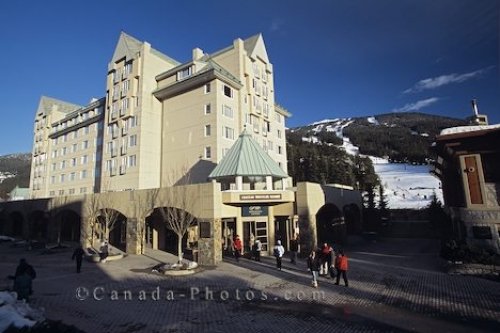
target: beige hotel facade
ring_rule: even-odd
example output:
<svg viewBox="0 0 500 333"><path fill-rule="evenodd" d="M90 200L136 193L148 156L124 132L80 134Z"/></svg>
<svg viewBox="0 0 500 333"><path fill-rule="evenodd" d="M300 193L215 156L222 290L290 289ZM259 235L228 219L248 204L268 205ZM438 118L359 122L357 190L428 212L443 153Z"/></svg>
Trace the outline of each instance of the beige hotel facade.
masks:
<svg viewBox="0 0 500 333"><path fill-rule="evenodd" d="M344 186L299 183L294 186L287 172L285 121L291 114L275 102L274 73L261 33L244 40L238 38L225 48L210 54L194 47L190 61L181 63L163 54L150 45L122 32L108 66L105 96L92 99L88 105L82 106L42 96L35 116L33 154L30 187L31 193L30 208L13 217L22 204L2 207L3 229L25 235L41 228L43 237L50 238L51 209L65 204L56 211L71 210L78 221L71 232L62 233L89 246L93 243L88 237L92 216L87 209L94 197L100 197L101 208L118 210L122 218L113 235L109 235L111 243L129 253L142 253L149 248L169 250L172 240L155 210L167 204L178 205L167 197L187 188L197 203L188 209L198 222L190 231L186 246L196 246L201 264L217 264L235 233L242 236L247 251L254 239L260 238L267 252L279 237L287 246L291 237L300 236L301 245L306 248L350 230L360 230L361 197L358 192ZM153 192L157 194L151 204L139 205ZM337 235L319 235L319 229L331 231ZM29 225L39 225L38 229ZM22 228L15 223L27 226Z"/></svg>

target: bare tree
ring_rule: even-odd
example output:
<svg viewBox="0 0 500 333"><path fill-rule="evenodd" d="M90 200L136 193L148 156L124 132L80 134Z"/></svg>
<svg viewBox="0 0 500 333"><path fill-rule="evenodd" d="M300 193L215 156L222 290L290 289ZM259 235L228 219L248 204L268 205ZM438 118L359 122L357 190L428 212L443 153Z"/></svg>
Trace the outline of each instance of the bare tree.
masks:
<svg viewBox="0 0 500 333"><path fill-rule="evenodd" d="M57 233L57 243L60 247L62 242L61 236L62 238L62 225L64 216L62 215L62 211L64 210L68 200L68 196L57 196L59 197L54 197L50 199L48 206L49 210L48 215L49 213L49 219L51 223L56 223Z"/></svg>
<svg viewBox="0 0 500 333"><path fill-rule="evenodd" d="M136 202L136 206L138 210L136 214L138 221L136 229L136 236L140 243L140 253L143 254L144 250L146 231L146 219L153 211L156 205L157 200L159 192L159 188L154 188L146 191L143 195L139 195L138 199Z"/></svg>
<svg viewBox="0 0 500 333"><path fill-rule="evenodd" d="M120 212L116 210L108 207L113 207L112 196L112 192L107 191L110 187L110 182L108 181L104 188L105 188L104 194L100 194L99 199L102 208L100 209L99 220L103 229L106 240L109 241L109 237L111 232L116 226L118 220L120 216Z"/></svg>
<svg viewBox="0 0 500 333"><path fill-rule="evenodd" d="M166 195L162 204L164 206L159 209L164 219L167 228L174 232L178 238L177 251L179 264L181 262L183 257L182 248L182 238L187 232L189 228L195 224L196 218L189 212L193 212L197 198L198 193L192 190L192 186L189 186L190 182L190 175L186 168L183 168L185 172L175 173L171 173L169 176L173 179L180 179L175 186L168 187ZM181 177L174 177L179 174L184 175Z"/></svg>
<svg viewBox="0 0 500 333"><path fill-rule="evenodd" d="M86 222L88 226L83 232L86 240L92 248L94 248L95 236L96 230L99 222L98 218L100 214L99 202L99 198L97 194L93 193L87 197L85 209L87 220ZM90 228L90 231L87 229Z"/></svg>

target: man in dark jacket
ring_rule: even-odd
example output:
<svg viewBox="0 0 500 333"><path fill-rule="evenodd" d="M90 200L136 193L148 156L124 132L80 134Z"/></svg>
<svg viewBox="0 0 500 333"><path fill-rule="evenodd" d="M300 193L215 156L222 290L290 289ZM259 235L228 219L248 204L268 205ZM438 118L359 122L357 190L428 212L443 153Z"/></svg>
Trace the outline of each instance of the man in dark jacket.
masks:
<svg viewBox="0 0 500 333"><path fill-rule="evenodd" d="M81 246L80 246L74 250L72 257L72 261L76 259L76 269L77 273L80 273L81 269L82 262L84 254L85 254Z"/></svg>
<svg viewBox="0 0 500 333"><path fill-rule="evenodd" d="M27 303L29 300L29 296L33 293L32 284L32 280L36 278L36 273L33 267L27 263L27 262L23 257L20 262L16 270L14 278L14 290L17 294L17 300L25 299Z"/></svg>

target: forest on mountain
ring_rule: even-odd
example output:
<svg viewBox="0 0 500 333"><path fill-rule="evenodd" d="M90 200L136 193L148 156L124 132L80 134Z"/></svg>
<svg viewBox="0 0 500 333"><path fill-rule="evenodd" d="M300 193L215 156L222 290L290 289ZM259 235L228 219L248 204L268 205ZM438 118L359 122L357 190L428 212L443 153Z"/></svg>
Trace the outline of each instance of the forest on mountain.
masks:
<svg viewBox="0 0 500 333"><path fill-rule="evenodd" d="M378 178L374 171L373 165L370 159L366 157L354 156L347 154L343 149L331 144L316 144L303 141L301 133L297 132L287 131L288 174L293 177L294 183L305 181L316 182L322 184L339 184L351 186L357 189L365 190L367 186L376 186L379 182Z"/></svg>
<svg viewBox="0 0 500 333"><path fill-rule="evenodd" d="M3 174L5 176L11 175L14 177L7 177L2 181L0 183L0 199L7 199L9 192L17 186L26 188L29 187L29 183L31 166L31 154L27 153L21 154L15 154L0 156L0 174Z"/></svg>
<svg viewBox="0 0 500 333"><path fill-rule="evenodd" d="M366 118L356 118L352 124L344 128L343 133L345 136L349 137L352 143L360 148L360 154L382 157L386 157L391 161L423 164L434 158L434 154L430 148L436 136L445 128L467 125L466 121L462 120L419 113L391 113L376 116L375 118L378 123L369 122Z"/></svg>

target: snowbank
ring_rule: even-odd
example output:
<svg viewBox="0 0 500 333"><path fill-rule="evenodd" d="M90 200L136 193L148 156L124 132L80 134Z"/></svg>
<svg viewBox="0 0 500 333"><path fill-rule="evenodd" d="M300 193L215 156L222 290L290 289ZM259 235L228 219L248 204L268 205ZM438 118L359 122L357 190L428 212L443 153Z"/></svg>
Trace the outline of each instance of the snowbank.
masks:
<svg viewBox="0 0 500 333"><path fill-rule="evenodd" d="M42 311L31 308L25 301L17 301L17 294L14 292L2 291L0 294L0 332L4 332L11 325L18 328L34 326L37 322L41 322L45 320L42 314Z"/></svg>

